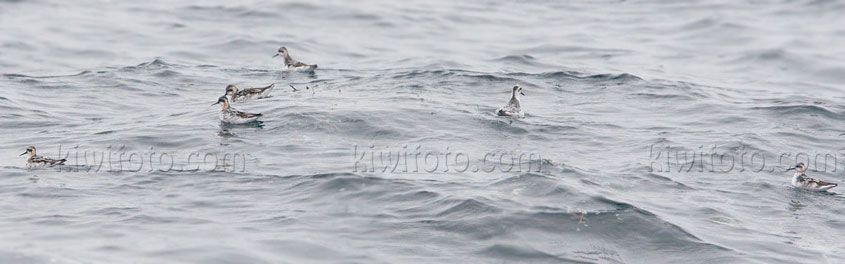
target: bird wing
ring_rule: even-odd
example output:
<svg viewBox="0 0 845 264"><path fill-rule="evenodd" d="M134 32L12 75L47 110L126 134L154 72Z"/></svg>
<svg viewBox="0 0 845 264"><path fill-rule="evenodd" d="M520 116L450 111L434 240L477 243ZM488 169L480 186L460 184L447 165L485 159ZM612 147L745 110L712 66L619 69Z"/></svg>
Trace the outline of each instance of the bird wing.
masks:
<svg viewBox="0 0 845 264"><path fill-rule="evenodd" d="M508 105L504 106L498 110L496 111L501 115L516 115L521 111L513 104L509 103Z"/></svg>
<svg viewBox="0 0 845 264"><path fill-rule="evenodd" d="M243 118L252 118L261 116L261 114L255 113L251 113L239 111L236 111L234 112L238 117Z"/></svg>
<svg viewBox="0 0 845 264"><path fill-rule="evenodd" d="M66 160L67 159L61 159L59 160L41 157L33 157L31 161L31 162L36 163L44 163L48 164L53 165L63 164Z"/></svg>
<svg viewBox="0 0 845 264"><path fill-rule="evenodd" d="M812 178L807 178L807 182L811 183L815 183L816 185L820 187L831 186L839 186L835 183L832 183Z"/></svg>
<svg viewBox="0 0 845 264"><path fill-rule="evenodd" d="M514 109L506 109L502 108L504 109L499 109L497 112L498 115L503 116L518 116L519 114L519 112L515 111L512 110Z"/></svg>
<svg viewBox="0 0 845 264"><path fill-rule="evenodd" d="M262 93L268 89L269 89L273 88L275 84L271 84L265 87L251 88L249 88L244 90L244 91L248 91L248 93L259 94L257 93Z"/></svg>
<svg viewBox="0 0 845 264"><path fill-rule="evenodd" d="M265 87L263 88L253 88L245 89L241 91L238 92L241 93L243 94L241 95L251 95L264 93L263 92L267 89L271 87Z"/></svg>

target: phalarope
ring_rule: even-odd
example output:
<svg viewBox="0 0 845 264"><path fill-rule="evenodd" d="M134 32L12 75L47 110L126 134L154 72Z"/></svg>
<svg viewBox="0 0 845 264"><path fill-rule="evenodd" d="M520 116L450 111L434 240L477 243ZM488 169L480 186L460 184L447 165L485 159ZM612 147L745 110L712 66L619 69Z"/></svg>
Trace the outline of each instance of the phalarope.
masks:
<svg viewBox="0 0 845 264"><path fill-rule="evenodd" d="M33 146L29 146L24 153L23 153L18 156L22 156L26 154L30 154L27 158L27 167L51 167L57 165L63 165L66 159L52 159L43 157L36 155L36 148Z"/></svg>
<svg viewBox="0 0 845 264"><path fill-rule="evenodd" d="M257 113L253 113L243 112L235 109L231 107L228 98L225 96L221 96L216 103L212 104L213 105L222 103L220 117L221 121L225 123L234 124L243 124L255 121L263 114Z"/></svg>
<svg viewBox="0 0 845 264"><path fill-rule="evenodd" d="M838 184L823 181L815 179L809 177L805 174L806 168L805 164L803 163L799 163L794 167L787 169L787 171L791 170L795 170L795 173L792 179L792 185L796 187L808 190L817 191L825 191L838 186Z"/></svg>
<svg viewBox="0 0 845 264"><path fill-rule="evenodd" d="M512 96L507 105L501 108L496 111L497 115L501 116L520 117L524 117L524 113L521 107L520 102L519 95L526 95L522 91L522 87L515 85L512 91Z"/></svg>
<svg viewBox="0 0 845 264"><path fill-rule="evenodd" d="M317 64L306 64L293 59L290 55L286 47L282 46L278 50L277 54L272 57L283 56L286 67L288 70L307 71L313 71L317 68Z"/></svg>
<svg viewBox="0 0 845 264"><path fill-rule="evenodd" d="M234 85L231 84L226 87L226 91L224 96L231 96L231 102L242 102L253 99L259 99L268 97L270 93L274 87L274 84L265 87L257 88L251 88L239 89Z"/></svg>

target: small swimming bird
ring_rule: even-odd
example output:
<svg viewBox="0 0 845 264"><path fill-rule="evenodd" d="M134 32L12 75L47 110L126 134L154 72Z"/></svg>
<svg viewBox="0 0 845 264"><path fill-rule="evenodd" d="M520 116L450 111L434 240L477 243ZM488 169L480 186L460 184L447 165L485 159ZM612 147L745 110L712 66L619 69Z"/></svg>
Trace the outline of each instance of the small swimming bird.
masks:
<svg viewBox="0 0 845 264"><path fill-rule="evenodd" d="M231 84L226 87L226 91L224 96L231 96L231 102L243 102L248 100L266 98L272 90L274 88L274 84L265 87L257 88L251 88L239 89L234 85Z"/></svg>
<svg viewBox="0 0 845 264"><path fill-rule="evenodd" d="M51 167L57 165L63 165L66 159L52 159L39 156L36 153L36 148L33 146L29 146L24 153L23 153L18 156L22 156L29 153L27 160L27 167Z"/></svg>
<svg viewBox="0 0 845 264"><path fill-rule="evenodd" d="M287 70L308 71L313 71L317 68L317 64L306 64L295 60L290 56L288 51L286 47L282 46L278 50L277 54L272 57L283 56Z"/></svg>
<svg viewBox="0 0 845 264"><path fill-rule="evenodd" d="M838 186L837 184L823 181L807 177L806 173L805 175L806 167L803 162L799 163L794 167L787 169L787 171L791 170L795 170L795 173L792 179L792 185L796 187L808 190L817 191L825 191Z"/></svg>
<svg viewBox="0 0 845 264"><path fill-rule="evenodd" d="M225 123L234 124L243 124L255 121L263 114L257 113L253 113L243 112L235 109L230 106L227 96L221 96L216 103L212 104L213 105L222 103L220 116L220 120Z"/></svg>
<svg viewBox="0 0 845 264"><path fill-rule="evenodd" d="M522 87L515 85L512 91L512 96L510 100L507 105L501 108L496 111L497 115L501 116L520 117L520 118L524 117L524 113L522 109L520 104L519 95L525 95L522 91Z"/></svg>

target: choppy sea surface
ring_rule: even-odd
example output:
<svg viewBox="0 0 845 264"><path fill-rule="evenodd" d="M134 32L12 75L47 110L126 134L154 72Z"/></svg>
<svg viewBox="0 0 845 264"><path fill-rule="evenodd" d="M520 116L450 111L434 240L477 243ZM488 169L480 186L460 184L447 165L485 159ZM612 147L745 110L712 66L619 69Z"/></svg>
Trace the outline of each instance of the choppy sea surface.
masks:
<svg viewBox="0 0 845 264"><path fill-rule="evenodd" d="M0 1L0 189L0 263L513 263L843 263L845 256L845 186L820 194L793 189L786 168L800 161L810 164L809 176L845 184L845 2L839 1L460 1L21 1ZM217 100L227 84L256 88L273 83L276 87L270 98L232 105L240 110L263 113L262 123L230 127L219 122ZM508 101L513 84L524 88L525 119L495 117L494 111ZM281 61L272 57L280 46L287 46L295 59L320 65L315 73L282 71ZM28 169L21 154L31 144L42 156L69 159L62 168Z"/></svg>

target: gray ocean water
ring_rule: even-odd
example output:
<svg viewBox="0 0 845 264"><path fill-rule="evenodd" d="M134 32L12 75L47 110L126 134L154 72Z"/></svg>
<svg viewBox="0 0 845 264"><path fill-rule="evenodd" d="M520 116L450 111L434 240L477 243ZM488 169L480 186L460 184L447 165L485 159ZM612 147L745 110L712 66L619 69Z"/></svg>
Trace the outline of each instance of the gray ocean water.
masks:
<svg viewBox="0 0 845 264"><path fill-rule="evenodd" d="M845 184L845 86L845 1L594 1L575 3L556 1L88 1L21 0L0 2L0 185L0 263L569 263L844 263L845 259L845 187L828 194L793 190L786 168L798 161L809 162L812 177ZM233 105L240 110L263 113L262 123L231 127L219 123L216 101L227 84L254 87L276 84L271 98ZM525 119L495 117L494 111L508 101L513 84L524 88ZM32 144L42 156L69 159L62 168L27 169L21 153ZM315 73L283 71L281 61L272 57L280 46L287 46L295 59L320 65Z"/></svg>

